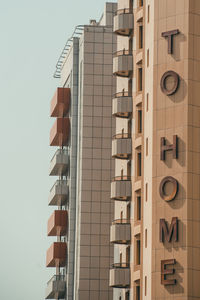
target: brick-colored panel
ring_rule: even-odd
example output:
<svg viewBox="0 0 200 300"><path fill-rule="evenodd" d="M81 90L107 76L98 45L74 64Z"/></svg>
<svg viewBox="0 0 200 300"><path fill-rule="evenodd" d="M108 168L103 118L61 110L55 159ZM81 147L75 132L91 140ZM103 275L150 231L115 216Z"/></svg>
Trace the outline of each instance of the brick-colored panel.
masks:
<svg viewBox="0 0 200 300"><path fill-rule="evenodd" d="M57 118L50 132L50 146L66 146L68 142L70 131L70 122L69 118Z"/></svg>
<svg viewBox="0 0 200 300"><path fill-rule="evenodd" d="M63 242L54 242L47 251L46 256L46 267L64 267L66 264L67 246L67 244Z"/></svg>
<svg viewBox="0 0 200 300"><path fill-rule="evenodd" d="M57 89L51 101L50 113L51 117L62 117L66 116L69 110L71 97L71 92L69 88L57 88Z"/></svg>
<svg viewBox="0 0 200 300"><path fill-rule="evenodd" d="M48 236L61 236L66 235L68 222L68 211L62 210L55 210L48 220L48 224L47 231Z"/></svg>

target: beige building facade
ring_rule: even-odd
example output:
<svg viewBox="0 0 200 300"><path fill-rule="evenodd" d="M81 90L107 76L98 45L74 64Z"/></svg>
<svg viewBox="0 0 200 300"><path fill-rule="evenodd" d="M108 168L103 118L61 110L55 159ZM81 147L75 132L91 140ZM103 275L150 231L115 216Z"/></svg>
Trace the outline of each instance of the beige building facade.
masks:
<svg viewBox="0 0 200 300"><path fill-rule="evenodd" d="M196 0L118 0L118 10L114 18L114 31L117 35L117 52L113 59L113 72L117 79L116 95L113 100L113 115L116 120L116 134L112 143L112 155L115 161L115 177L111 185L111 197L114 201L115 209L115 216L111 226L111 242L114 246L114 263L110 271L110 284L113 288L113 299L184 300L200 299L200 183L200 118L199 101L200 75L199 60L200 16L200 1Z"/></svg>
<svg viewBox="0 0 200 300"><path fill-rule="evenodd" d="M200 0L118 0L118 3L106 3L103 15L99 21L91 20L89 25L78 26L66 45L57 66L55 77L62 79L51 104L51 117L56 118L50 137L50 145L57 147L50 166L50 175L58 177L50 192L49 205L58 206L48 221L48 235L57 238L47 252L47 267L55 268L54 275L47 284L46 299L93 300L200 300L200 103L199 99L200 83Z"/></svg>
<svg viewBox="0 0 200 300"><path fill-rule="evenodd" d="M50 145L56 147L50 166L50 175L55 177L55 183L50 191L49 200L49 205L56 207L48 221L48 236L55 236L55 241L47 251L46 260L46 266L53 269L53 277L48 281L46 291L46 299L86 300L111 300L113 296L113 291L109 284L109 271L113 258L113 247L110 243L110 224L113 218L113 204L110 200L110 181L113 175L114 167L111 155L112 136L115 130L115 123L112 119L112 96L115 90L116 80L112 73L112 55L116 50L116 37L113 33L113 17L117 7L116 3L106 3L103 14L99 21L91 20L89 25L80 25L76 27L74 32L67 42L59 60L54 76L60 79L60 83L51 103L51 117L56 118L50 134Z"/></svg>

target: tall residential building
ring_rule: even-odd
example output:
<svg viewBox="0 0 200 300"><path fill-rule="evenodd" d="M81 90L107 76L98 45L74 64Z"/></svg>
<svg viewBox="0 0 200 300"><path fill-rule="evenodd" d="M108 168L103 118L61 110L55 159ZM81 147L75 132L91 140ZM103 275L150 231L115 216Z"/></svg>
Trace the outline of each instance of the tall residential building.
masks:
<svg viewBox="0 0 200 300"><path fill-rule="evenodd" d="M152 300L195 300L200 299L200 138L200 103L199 99L200 89L200 0L118 0L118 9L114 19L114 31L117 36L117 51L113 59L113 72L117 79L116 95L113 100L113 108L112 112L116 119L116 134L112 142L112 155L115 160L115 177L111 185L111 197L115 203L114 221L111 226L111 242L114 246L114 264L110 271L110 284L113 288L113 300Z"/></svg>
<svg viewBox="0 0 200 300"><path fill-rule="evenodd" d="M104 300L200 300L200 103L199 99L200 85L200 0L118 0L118 4L107 3L102 17L99 22L92 20L90 25L77 27L72 37L66 45L57 66L55 77L61 77L61 86L53 98L51 108L51 116L57 118L51 133L51 145L59 147L51 162L50 175L60 176L58 180L51 190L48 204L59 206L49 220L48 235L57 236L57 240L47 252L47 267L56 267L54 276L47 284L47 299Z"/></svg>
<svg viewBox="0 0 200 300"><path fill-rule="evenodd" d="M112 289L109 285L109 269L113 259L113 248L110 244L110 224L113 218L113 204L110 200L110 181L115 169L111 157L111 141L115 127L112 118L112 96L115 90L115 79L112 73L112 55L116 50L116 37L113 33L113 17L118 5L114 3L106 3L104 12L99 22L91 20L89 25L77 26L72 36L67 42L58 62L55 77L60 78L61 82L51 102L51 117L56 118L50 134L50 145L56 147L55 153L50 164L50 175L55 176L56 181L51 189L49 197L49 205L56 207L48 222L48 235L58 238L47 251L46 263L47 267L53 267L55 271L52 277L47 284L46 299L87 300L112 300Z"/></svg>

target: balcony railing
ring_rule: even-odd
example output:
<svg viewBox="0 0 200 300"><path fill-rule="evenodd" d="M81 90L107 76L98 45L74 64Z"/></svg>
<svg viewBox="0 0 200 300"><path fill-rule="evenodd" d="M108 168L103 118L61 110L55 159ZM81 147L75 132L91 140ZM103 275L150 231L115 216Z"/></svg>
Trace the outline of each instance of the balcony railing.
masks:
<svg viewBox="0 0 200 300"><path fill-rule="evenodd" d="M111 266L111 268L129 268L130 267L130 263L124 262L121 262L117 263L113 263Z"/></svg>
<svg viewBox="0 0 200 300"><path fill-rule="evenodd" d="M49 198L49 205L56 205L60 206L66 204L68 197L69 192L69 188L66 180L57 180L53 186L52 187L50 191Z"/></svg>
<svg viewBox="0 0 200 300"><path fill-rule="evenodd" d="M134 19L133 10L127 8L125 9L121 9L117 11L114 17L114 32L119 35L124 36L128 36L132 33L134 26Z"/></svg>
<svg viewBox="0 0 200 300"><path fill-rule="evenodd" d="M47 283L46 294L45 299L64 299L65 297L66 291L66 287L65 276L63 275L54 275Z"/></svg>
<svg viewBox="0 0 200 300"><path fill-rule="evenodd" d="M127 139L131 138L131 134L129 133L120 133L115 135L114 134L113 139Z"/></svg>
<svg viewBox="0 0 200 300"><path fill-rule="evenodd" d="M113 74L117 76L124 77L128 77L132 74L133 70L133 59L132 52L124 49L115 53L113 59Z"/></svg>
<svg viewBox="0 0 200 300"><path fill-rule="evenodd" d="M56 156L60 154L67 155L68 155L69 152L68 149L57 149L53 156L51 160L51 163L55 158Z"/></svg>
<svg viewBox="0 0 200 300"><path fill-rule="evenodd" d="M66 175L69 164L69 156L68 149L58 149L55 153L51 160L50 165L50 171L49 175L52 176L59 176Z"/></svg>
<svg viewBox="0 0 200 300"><path fill-rule="evenodd" d="M133 107L133 103L131 94L127 91L123 91L119 93L117 93L115 94L113 99L112 108L112 115L117 117L124 118L128 118L132 115Z"/></svg>
<svg viewBox="0 0 200 300"><path fill-rule="evenodd" d="M124 49L119 51L118 51L114 53L113 57L118 57L124 55L131 55L132 57L132 52L129 50Z"/></svg>
<svg viewBox="0 0 200 300"><path fill-rule="evenodd" d="M110 269L110 278L109 283L110 287L117 288L126 288L130 287L130 271L129 267L112 267L114 268Z"/></svg>
<svg viewBox="0 0 200 300"><path fill-rule="evenodd" d="M47 283L47 285L54 281L64 281L65 279L65 275L53 275L53 276Z"/></svg>
<svg viewBox="0 0 200 300"><path fill-rule="evenodd" d="M119 224L130 224L130 220L128 219L117 219L113 221L112 224L112 225Z"/></svg>
<svg viewBox="0 0 200 300"><path fill-rule="evenodd" d="M118 181L131 181L131 176L123 175L121 176L112 177L114 178L112 180L113 182Z"/></svg>
<svg viewBox="0 0 200 300"><path fill-rule="evenodd" d="M57 186L67 185L67 181L65 180L56 180L56 181L50 190L50 192L54 191L52 190L55 189L56 185Z"/></svg>
<svg viewBox="0 0 200 300"><path fill-rule="evenodd" d="M118 177L114 177L112 182L111 185L111 198L112 200L121 201L130 201L132 193L131 184L131 176L116 176Z"/></svg>
<svg viewBox="0 0 200 300"><path fill-rule="evenodd" d="M110 242L114 244L129 244L131 239L131 232L130 219L118 219L113 221L111 226L110 229Z"/></svg>

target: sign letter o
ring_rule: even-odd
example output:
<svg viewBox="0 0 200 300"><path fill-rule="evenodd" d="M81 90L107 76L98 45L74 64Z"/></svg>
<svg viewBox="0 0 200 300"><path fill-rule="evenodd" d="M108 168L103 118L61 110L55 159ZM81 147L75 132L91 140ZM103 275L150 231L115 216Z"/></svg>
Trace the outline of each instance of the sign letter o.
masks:
<svg viewBox="0 0 200 300"><path fill-rule="evenodd" d="M163 179L160 184L159 191L160 195L162 199L168 202L168 201L172 201L176 197L178 190L178 181L174 178L170 176L168 176L164 178ZM166 195L165 192L165 184L169 182L170 184L171 182L173 186L173 190L170 195Z"/></svg>
<svg viewBox="0 0 200 300"><path fill-rule="evenodd" d="M160 86L163 93L168 96L172 95L176 92L179 85L179 79L180 79L178 74L176 72L172 71L168 71L164 73L161 79ZM172 77L173 79L173 85L171 89L167 88L166 84L166 80L168 77Z"/></svg>

